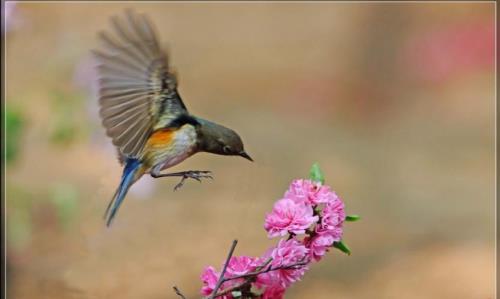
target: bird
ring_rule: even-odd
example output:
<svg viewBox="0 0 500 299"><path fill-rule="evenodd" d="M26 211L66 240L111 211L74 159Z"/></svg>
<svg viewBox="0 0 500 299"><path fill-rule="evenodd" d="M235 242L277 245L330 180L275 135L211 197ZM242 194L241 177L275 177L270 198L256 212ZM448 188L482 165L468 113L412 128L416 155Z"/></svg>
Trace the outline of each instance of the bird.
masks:
<svg viewBox="0 0 500 299"><path fill-rule="evenodd" d="M181 177L180 182L175 186L174 191L182 187L186 179L190 178L199 181L212 177L212 172L193 170L169 173L165 171L197 153L202 152L228 156L239 156L254 161L246 152L241 138L235 131L224 126L191 114L186 107L178 91L178 76L171 68L167 51L161 47L153 24L146 15L127 9L124 16L112 16L111 21L114 34L104 31L97 33L102 46L92 50L96 59L99 111L103 127L117 150L118 159L123 168L121 180L105 211L106 227L110 226L118 211L130 187L143 176L148 174L154 178L173 177Z"/></svg>

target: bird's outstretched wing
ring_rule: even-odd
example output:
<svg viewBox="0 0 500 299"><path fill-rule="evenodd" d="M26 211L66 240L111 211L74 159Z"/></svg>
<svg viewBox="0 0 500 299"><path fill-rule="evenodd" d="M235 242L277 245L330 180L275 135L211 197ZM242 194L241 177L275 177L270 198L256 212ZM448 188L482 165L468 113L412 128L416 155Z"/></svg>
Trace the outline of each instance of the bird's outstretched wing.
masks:
<svg viewBox="0 0 500 299"><path fill-rule="evenodd" d="M186 108L177 92L177 79L169 70L167 54L161 48L153 28L146 16L136 14L129 10L124 20L117 17L112 18L116 38L102 31L99 36L104 45L104 50L93 50L98 62L100 115L107 134L118 149L120 154L128 157L139 158L146 141L152 131L161 126L167 126L169 122L186 113Z"/></svg>

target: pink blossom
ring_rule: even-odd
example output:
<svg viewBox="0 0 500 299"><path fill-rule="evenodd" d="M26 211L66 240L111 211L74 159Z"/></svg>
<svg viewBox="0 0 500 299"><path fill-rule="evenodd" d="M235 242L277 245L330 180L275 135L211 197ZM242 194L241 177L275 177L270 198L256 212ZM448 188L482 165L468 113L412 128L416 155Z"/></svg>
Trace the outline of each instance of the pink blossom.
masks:
<svg viewBox="0 0 500 299"><path fill-rule="evenodd" d="M226 272L228 277L230 277L242 275L246 274L255 270L258 265L259 267L259 259L251 257L246 256L242 256L238 257L237 256L233 256L229 261L229 263Z"/></svg>
<svg viewBox="0 0 500 299"><path fill-rule="evenodd" d="M255 284L256 288L263 290L262 297L270 299L278 298L282 298L286 289L281 282L281 276L275 271L272 271L264 273L258 275Z"/></svg>
<svg viewBox="0 0 500 299"><path fill-rule="evenodd" d="M203 283L203 286L201 290L201 294L205 296L206 296L210 295L213 291L216 285L219 278L220 274L216 272L215 268L211 266L205 268L201 276L201 279Z"/></svg>
<svg viewBox="0 0 500 299"><path fill-rule="evenodd" d="M318 182L314 182L310 180L301 179L297 179L292 182L289 187L285 194L284 198L289 198L293 200L298 203L307 203L311 205L316 205L322 203L327 203L336 199L337 195L333 192L331 190L329 186L325 186Z"/></svg>
<svg viewBox="0 0 500 299"><path fill-rule="evenodd" d="M268 233L268 237L284 236L288 233L301 234L305 233L305 230L311 226L314 222L318 221L319 216L313 216L313 210L311 206L303 203L298 203L288 198L284 198L276 202L271 213L267 214L264 227Z"/></svg>
<svg viewBox="0 0 500 299"><path fill-rule="evenodd" d="M307 261L309 250L302 244L293 238L288 240L280 240L277 246L271 250L270 255L272 259L271 265L273 268L280 267L285 267L303 261ZM289 286L300 279L308 268L304 265L293 269L282 269L273 271L279 279L280 285L285 288Z"/></svg>
<svg viewBox="0 0 500 299"><path fill-rule="evenodd" d="M282 285L281 280L279 273L273 271L271 272L263 273L258 276L255 284L259 289L263 289L262 299L279 299L283 298L286 288Z"/></svg>
<svg viewBox="0 0 500 299"><path fill-rule="evenodd" d="M304 240L305 246L309 249L309 253L310 257L316 261L319 261L325 254L332 245L333 245L334 241L338 241L334 235L327 231L325 232L321 232L312 237L313 238L309 237Z"/></svg>
<svg viewBox="0 0 500 299"><path fill-rule="evenodd" d="M346 216L344 208L344 203L339 199L332 202L330 202L325 206L321 212L321 224L316 228L316 232L327 232L332 235L335 241L340 241L343 233L343 224Z"/></svg>
<svg viewBox="0 0 500 299"><path fill-rule="evenodd" d="M266 288L266 289L262 295L261 299L281 299L284 297L285 291L286 289L282 287L274 285L275 286L273 286Z"/></svg>
<svg viewBox="0 0 500 299"><path fill-rule="evenodd" d="M250 272L255 270L261 263L259 259L245 256L237 257L239 256L233 256L229 261L228 266L225 273L225 277L232 277L241 275L246 274ZM220 276L220 273L216 272L215 268L209 265L203 272L201 276L203 286L201 290L201 294L205 296L210 295L213 291L215 287ZM231 287L243 282L243 279L234 279L224 283L219 290L223 290ZM229 294L219 298L225 299L229 299L233 297Z"/></svg>

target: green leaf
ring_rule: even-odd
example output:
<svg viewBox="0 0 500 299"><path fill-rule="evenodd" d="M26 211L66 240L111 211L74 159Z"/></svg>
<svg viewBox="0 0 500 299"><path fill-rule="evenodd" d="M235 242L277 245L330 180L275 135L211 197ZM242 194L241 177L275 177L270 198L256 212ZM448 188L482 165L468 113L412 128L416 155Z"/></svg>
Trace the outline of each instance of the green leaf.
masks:
<svg viewBox="0 0 500 299"><path fill-rule="evenodd" d="M345 221L354 222L360 220L361 217L358 215L348 215L347 217L346 215Z"/></svg>
<svg viewBox="0 0 500 299"><path fill-rule="evenodd" d="M240 291L232 291L231 294L234 298L240 298L242 296L242 292Z"/></svg>
<svg viewBox="0 0 500 299"><path fill-rule="evenodd" d="M334 242L333 247L337 248L338 249L344 253L348 255L352 254L351 253L350 249L348 247L343 241L338 241L340 242Z"/></svg>
<svg viewBox="0 0 500 299"><path fill-rule="evenodd" d="M310 173L310 178L312 181L319 182L322 184L325 182L324 176L320 168L318 163L314 163L311 168Z"/></svg>
<svg viewBox="0 0 500 299"><path fill-rule="evenodd" d="M24 118L21 113L19 109L13 109L9 106L6 106L5 117L6 132L5 149L5 158L7 163L14 161L17 157L21 147L20 143L24 127Z"/></svg>

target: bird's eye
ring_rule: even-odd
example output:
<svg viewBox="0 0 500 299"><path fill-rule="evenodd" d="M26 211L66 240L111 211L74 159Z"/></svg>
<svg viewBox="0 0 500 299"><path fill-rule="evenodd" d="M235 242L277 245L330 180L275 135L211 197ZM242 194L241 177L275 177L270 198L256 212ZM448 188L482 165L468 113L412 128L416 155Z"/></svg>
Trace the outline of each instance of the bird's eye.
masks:
<svg viewBox="0 0 500 299"><path fill-rule="evenodd" d="M231 153L231 147L227 145L226 145L222 147L224 148L223 149L224 153Z"/></svg>

